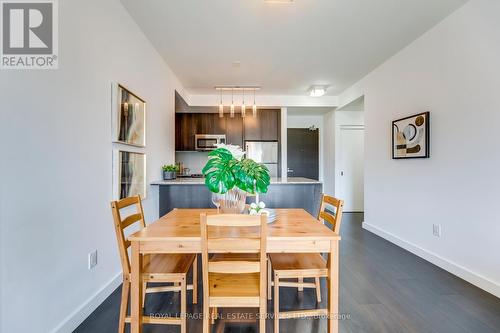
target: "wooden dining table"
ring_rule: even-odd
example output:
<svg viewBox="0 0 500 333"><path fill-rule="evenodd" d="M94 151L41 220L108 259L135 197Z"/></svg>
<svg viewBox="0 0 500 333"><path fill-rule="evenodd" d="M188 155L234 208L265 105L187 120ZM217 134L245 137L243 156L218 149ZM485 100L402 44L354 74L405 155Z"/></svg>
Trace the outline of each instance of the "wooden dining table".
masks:
<svg viewBox="0 0 500 333"><path fill-rule="evenodd" d="M178 253L201 253L200 213L217 214L217 209L175 209L170 212L148 226L128 237L131 245L131 333L141 333L143 322L155 323L143 316L142 295L143 284L141 271L143 254ZM339 246L340 236L324 225L303 209L276 209L277 215L277 220L269 224L267 232L267 253L328 253L328 259L328 326L328 333L338 333L339 293ZM228 237L238 237L228 230Z"/></svg>

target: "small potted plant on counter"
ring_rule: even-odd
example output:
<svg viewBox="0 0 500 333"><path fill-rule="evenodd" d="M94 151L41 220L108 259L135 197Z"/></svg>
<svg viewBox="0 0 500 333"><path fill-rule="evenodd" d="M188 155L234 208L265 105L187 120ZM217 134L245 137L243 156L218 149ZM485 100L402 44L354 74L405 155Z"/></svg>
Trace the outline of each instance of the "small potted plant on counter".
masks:
<svg viewBox="0 0 500 333"><path fill-rule="evenodd" d="M210 151L209 158L203 170L205 178L205 183L209 190L219 197L217 200L223 213L242 213L245 208L246 198L247 194L251 194L266 193L270 182L270 177L268 168L264 165L258 163L251 159L244 158L244 153L239 146L229 145L218 145L216 150Z"/></svg>
<svg viewBox="0 0 500 333"><path fill-rule="evenodd" d="M163 165L162 167L163 175L163 179L166 180L171 180L176 179L177 172L179 171L179 167L176 165L170 164L172 165Z"/></svg>

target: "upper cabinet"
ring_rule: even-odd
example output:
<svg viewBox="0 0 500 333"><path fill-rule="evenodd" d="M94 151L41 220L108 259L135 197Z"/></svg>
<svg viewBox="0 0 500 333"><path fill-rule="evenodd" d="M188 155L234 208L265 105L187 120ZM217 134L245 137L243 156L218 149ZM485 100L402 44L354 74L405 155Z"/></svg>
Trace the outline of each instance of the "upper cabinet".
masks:
<svg viewBox="0 0 500 333"><path fill-rule="evenodd" d="M228 144L237 145L243 148L243 118L236 114L234 118L226 117L226 143Z"/></svg>
<svg viewBox="0 0 500 333"><path fill-rule="evenodd" d="M252 117L250 112L250 115L244 118L244 141L279 141L280 127L280 110L268 109L262 109L258 110L258 114L256 118Z"/></svg>
<svg viewBox="0 0 500 333"><path fill-rule="evenodd" d="M195 134L225 134L227 144L240 145L242 148L245 140L250 141L279 141L280 125L280 110L259 110L257 118L253 118L251 111L244 119L238 112L234 118L230 118L229 114L225 114L223 118L219 118L218 113L176 113L175 118L176 123L175 144L176 151L195 151Z"/></svg>
<svg viewBox="0 0 500 333"><path fill-rule="evenodd" d="M176 113L175 118L175 147L176 151L191 151L195 150L195 136L197 128L198 118L197 114L185 113Z"/></svg>
<svg viewBox="0 0 500 333"><path fill-rule="evenodd" d="M226 134L226 118L219 118L218 114L212 113L176 113L175 117L176 121L176 128L175 126L176 134L175 146L176 151L195 151L195 134Z"/></svg>
<svg viewBox="0 0 500 333"><path fill-rule="evenodd" d="M197 134L225 134L226 130L226 118L221 118L215 113L203 113L201 114L196 114L198 118L197 129Z"/></svg>

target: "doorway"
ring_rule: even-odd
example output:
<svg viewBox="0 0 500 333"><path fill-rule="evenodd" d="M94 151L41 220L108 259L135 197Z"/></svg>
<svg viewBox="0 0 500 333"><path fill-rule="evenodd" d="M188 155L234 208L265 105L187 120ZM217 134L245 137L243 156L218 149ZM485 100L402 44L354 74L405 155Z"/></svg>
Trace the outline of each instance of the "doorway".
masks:
<svg viewBox="0 0 500 333"><path fill-rule="evenodd" d="M291 128L287 128L287 173L288 177L303 177L316 180L319 180L319 129Z"/></svg>
<svg viewBox="0 0 500 333"><path fill-rule="evenodd" d="M345 203L344 208L345 212L364 212L364 126L345 125L340 127L338 150L339 148L337 174L338 188L338 197L343 199Z"/></svg>

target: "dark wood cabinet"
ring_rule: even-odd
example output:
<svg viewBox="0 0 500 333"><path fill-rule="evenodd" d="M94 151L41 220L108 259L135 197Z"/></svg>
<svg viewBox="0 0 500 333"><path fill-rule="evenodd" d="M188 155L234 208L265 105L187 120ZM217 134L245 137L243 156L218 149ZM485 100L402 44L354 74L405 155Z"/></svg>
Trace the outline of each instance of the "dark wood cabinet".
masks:
<svg viewBox="0 0 500 333"><path fill-rule="evenodd" d="M226 134L226 143L242 146L243 148L245 140L252 141L280 141L280 110L259 110L257 118L253 118L251 113L243 119L240 114L236 114L234 118L230 118L226 113L223 118L219 118L218 113L176 113L175 120L176 124L175 128L176 132L175 137L175 149L178 151L195 151L195 134Z"/></svg>
<svg viewBox="0 0 500 333"><path fill-rule="evenodd" d="M227 144L238 145L243 148L243 118L236 114L234 118L226 117L226 140Z"/></svg>
<svg viewBox="0 0 500 333"><path fill-rule="evenodd" d="M176 132L175 139L175 147L176 151L195 151L195 134L226 134L226 118L219 118L218 114L214 113L176 113L175 120L176 118L176 124L175 128Z"/></svg>
<svg viewBox="0 0 500 333"><path fill-rule="evenodd" d="M219 118L218 114L212 113L199 113L195 115L198 117L197 128L197 134L224 134L226 131L226 118Z"/></svg>
<svg viewBox="0 0 500 333"><path fill-rule="evenodd" d="M191 113L176 113L175 120L176 120L176 124L175 128L176 132L175 139L175 149L178 151L190 151L195 150L195 134L197 133L197 129L199 125L200 119L197 114Z"/></svg>
<svg viewBox="0 0 500 333"><path fill-rule="evenodd" d="M256 118L249 116L244 118L244 141L279 141L280 125L280 110L274 110L264 109L258 111L258 114Z"/></svg>

